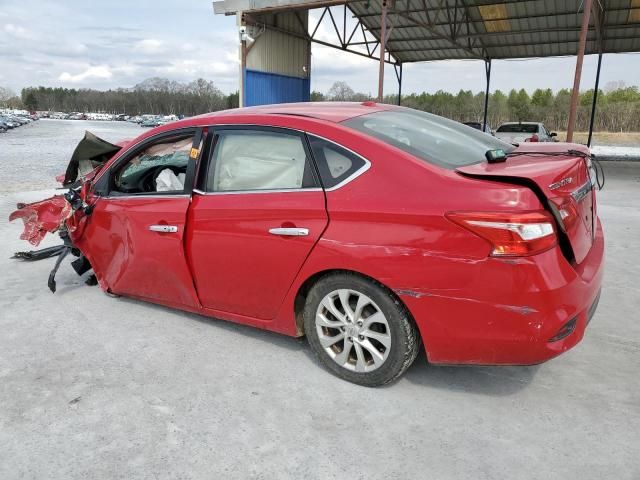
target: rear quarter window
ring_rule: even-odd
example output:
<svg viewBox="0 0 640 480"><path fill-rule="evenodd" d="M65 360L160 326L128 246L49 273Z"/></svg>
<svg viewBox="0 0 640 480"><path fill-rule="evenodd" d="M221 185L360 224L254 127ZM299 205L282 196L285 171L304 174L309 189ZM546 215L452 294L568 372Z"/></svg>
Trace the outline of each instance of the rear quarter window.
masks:
<svg viewBox="0 0 640 480"><path fill-rule="evenodd" d="M309 140L314 158L316 162L324 188L330 188L335 187L344 182L363 169L367 165L367 161L350 151L336 144L318 137L308 135Z"/></svg>

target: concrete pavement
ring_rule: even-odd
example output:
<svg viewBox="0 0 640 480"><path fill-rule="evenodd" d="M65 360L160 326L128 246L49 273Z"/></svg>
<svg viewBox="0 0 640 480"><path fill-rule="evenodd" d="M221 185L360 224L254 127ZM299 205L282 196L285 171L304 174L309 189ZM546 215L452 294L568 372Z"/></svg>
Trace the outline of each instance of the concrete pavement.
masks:
<svg viewBox="0 0 640 480"><path fill-rule="evenodd" d="M209 479L213 478L402 479L639 479L640 469L640 163L606 163L607 184L600 196L600 212L605 228L607 247L606 277L600 305L582 343L559 358L537 367L430 367L422 354L401 380L385 388L367 389L337 379L317 365L304 339L295 339L122 298L109 298L96 287L85 286L65 261L58 274L58 293L50 294L45 283L54 259L31 263L8 259L13 251L29 249L18 237L22 225L0 222L0 469L1 479ZM39 199L39 194L8 193L0 197L0 217L5 220L17 201Z"/></svg>

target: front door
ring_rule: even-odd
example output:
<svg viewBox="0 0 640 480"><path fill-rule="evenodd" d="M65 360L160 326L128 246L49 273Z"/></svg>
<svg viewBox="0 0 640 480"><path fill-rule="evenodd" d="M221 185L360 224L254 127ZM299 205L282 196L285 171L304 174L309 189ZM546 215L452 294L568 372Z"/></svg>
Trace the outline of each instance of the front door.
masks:
<svg viewBox="0 0 640 480"><path fill-rule="evenodd" d="M226 127L216 131L211 157L199 190L194 191L188 218L187 249L198 294L202 305L207 308L267 320L274 318L299 270L327 225L324 191L320 187L303 134L285 129L250 127Z"/></svg>
<svg viewBox="0 0 640 480"><path fill-rule="evenodd" d="M185 223L190 201L190 180L196 170L190 162L197 162L201 136L197 130L181 130L150 141L115 163L109 172L108 194L99 198L91 215L86 229L78 245L88 257L99 280L114 293L137 297L172 305L196 307L198 302L184 252Z"/></svg>

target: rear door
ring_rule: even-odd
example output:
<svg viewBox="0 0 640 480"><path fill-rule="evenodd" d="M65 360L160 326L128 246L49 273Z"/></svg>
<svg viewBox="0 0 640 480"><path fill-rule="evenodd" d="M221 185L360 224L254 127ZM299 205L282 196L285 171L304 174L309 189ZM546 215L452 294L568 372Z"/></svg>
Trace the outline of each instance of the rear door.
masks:
<svg viewBox="0 0 640 480"><path fill-rule="evenodd" d="M324 190L320 187L304 133L281 128L239 126L216 129L209 162L201 172L199 187L194 193L189 213L186 243L196 288L202 305L207 308L266 320L274 318L299 270L327 225Z"/></svg>

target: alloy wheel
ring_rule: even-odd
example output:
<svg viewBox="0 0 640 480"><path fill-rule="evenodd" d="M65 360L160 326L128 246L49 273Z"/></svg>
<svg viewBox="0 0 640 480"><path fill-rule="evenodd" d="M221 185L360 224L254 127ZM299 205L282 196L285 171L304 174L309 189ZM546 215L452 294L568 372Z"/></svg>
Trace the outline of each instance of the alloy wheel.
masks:
<svg viewBox="0 0 640 480"><path fill-rule="evenodd" d="M319 341L326 352L338 365L349 370L357 372L369 372L377 369L383 365L388 357L391 346L391 334L388 321L385 315L372 299L360 292L350 289L339 289L331 292L324 297L320 303L316 312L315 323Z"/></svg>

